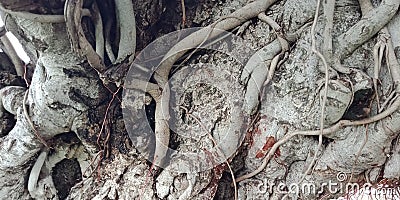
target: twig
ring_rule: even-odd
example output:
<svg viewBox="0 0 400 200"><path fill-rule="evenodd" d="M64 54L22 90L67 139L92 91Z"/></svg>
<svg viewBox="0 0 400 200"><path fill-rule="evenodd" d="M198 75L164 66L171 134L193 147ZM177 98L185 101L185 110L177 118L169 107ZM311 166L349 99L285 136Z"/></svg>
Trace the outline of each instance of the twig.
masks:
<svg viewBox="0 0 400 200"><path fill-rule="evenodd" d="M102 151L104 150L100 150L100 151L96 153L96 154L90 163L85 169L82 173L82 175L84 178L87 171L88 171L88 169L92 167L92 166L95 162L99 156L101 153L102 155ZM92 169L90 173L85 177L87 178L88 178L93 174L94 170ZM96 166L93 168L95 169L98 167Z"/></svg>
<svg viewBox="0 0 400 200"><path fill-rule="evenodd" d="M29 91L29 89L27 89L24 96L23 105L22 103L24 115L32 130L36 137L46 148L50 149L49 145L47 143L38 132L35 127L28 113L28 110L26 105Z"/></svg>
<svg viewBox="0 0 400 200"><path fill-rule="evenodd" d="M28 79L28 67L30 64L31 63L27 63L26 65L25 63L24 70L23 78L28 89L30 86L30 81Z"/></svg>
<svg viewBox="0 0 400 200"><path fill-rule="evenodd" d="M297 41L300 36L300 35L304 30L307 27L312 24L312 21L305 21L304 24L293 33L287 33L285 36L286 40L290 42L294 42Z"/></svg>
<svg viewBox="0 0 400 200"><path fill-rule="evenodd" d="M97 169L96 167L97 176L97 180L99 183L100 179L101 172L101 168L100 165L101 167L101 162L104 157L104 152L105 151L101 150L99 155L100 155L100 158L97 163Z"/></svg>
<svg viewBox="0 0 400 200"><path fill-rule="evenodd" d="M184 28L186 24L186 11L185 4L185 0L181 0L182 17L182 28Z"/></svg>
<svg viewBox="0 0 400 200"><path fill-rule="evenodd" d="M386 58L388 57L387 40L387 39L383 34L385 28L384 27L381 31L382 34L378 34L378 41L375 45L373 50L374 66L373 84L375 92L375 94L377 102L377 106L378 112L381 112L379 92L378 91L378 87L379 75L382 64L382 60L384 55L384 52L386 52ZM367 1L359 1L360 6L363 14L364 15L368 12L373 9L373 6L369 0L365 0ZM390 73L390 68L389 71Z"/></svg>
<svg viewBox="0 0 400 200"><path fill-rule="evenodd" d="M280 32L281 30L281 29L280 25L275 22L272 18L268 16L263 12L259 14L258 17L260 20L266 23L270 26L272 27L275 32Z"/></svg>
<svg viewBox="0 0 400 200"><path fill-rule="evenodd" d="M243 84L247 83L245 94L245 98L244 103L245 111L249 114L254 114L257 110L260 101L263 98L264 90L260 91L260 86L267 84L269 80L271 80L275 69L274 68L278 65L272 65L272 60L277 61L276 59L280 59L279 53L282 52L282 47L278 39L275 40L259 50L254 54L250 58L244 67L241 75L240 79ZM266 66L268 66L270 70L265 70ZM251 75L251 81L249 77L250 77Z"/></svg>
<svg viewBox="0 0 400 200"><path fill-rule="evenodd" d="M393 84L394 84L396 93L400 94L400 65L396 57L393 46L391 38L389 38L387 42L388 53L387 62L391 73ZM389 34L389 32L387 28L386 27L382 30L386 33Z"/></svg>
<svg viewBox="0 0 400 200"><path fill-rule="evenodd" d="M122 87L119 87L116 92L113 93L112 98L109 102L105 112L103 120L99 133L97 137L98 137L97 140L97 144L98 144L100 149L102 149L102 145L100 145L100 141L101 135L103 131L104 130L107 123L109 109L110 109L113 102L116 96L121 88ZM108 141L109 137L109 135L107 135L107 137L105 141L105 142ZM105 143L103 143L103 148L105 145ZM108 153L107 151L106 154Z"/></svg>
<svg viewBox="0 0 400 200"><path fill-rule="evenodd" d="M106 134L106 138L104 139L103 144L102 143L104 149L105 155L104 154L103 158L109 158L111 154L110 141L111 133L110 128L108 128L104 130L105 134ZM107 120L105 122L105 126L110 126L110 120L112 119L107 118ZM108 108L106 109L112 109L110 108L112 107Z"/></svg>
<svg viewBox="0 0 400 200"><path fill-rule="evenodd" d="M283 50L283 47L282 50L282 51L271 60L271 62L266 79L263 84L263 89L267 86L272 79L276 69L280 66L282 59L284 59L284 56L286 51ZM263 100L264 91L263 93L262 91L262 96L260 101Z"/></svg>
<svg viewBox="0 0 400 200"><path fill-rule="evenodd" d="M247 28L248 28L251 23L251 21L248 21L244 23L238 28L236 35L237 36L241 36Z"/></svg>
<svg viewBox="0 0 400 200"><path fill-rule="evenodd" d="M386 47L386 46L380 39L375 45L373 50L374 64L374 69L373 84L375 92L375 96L377 101L377 106L378 110L381 110L380 106L380 102L378 90L378 86L379 74L380 71L383 53L382 52Z"/></svg>
<svg viewBox="0 0 400 200"><path fill-rule="evenodd" d="M264 93L265 88L269 83L272 79L276 69L277 68L283 63L283 58L287 51L289 51L289 45L288 41L284 38L282 33L282 29L273 19L268 16L263 12L258 15L258 18L262 21L263 21L273 28L277 36L277 38L281 47L281 52L273 57L269 66L268 73L265 80L264 81L262 86L262 90L260 96L260 101L261 103L264 97Z"/></svg>
<svg viewBox="0 0 400 200"><path fill-rule="evenodd" d="M378 111L378 113L382 112L383 110L386 106L392 104L389 102L392 102L393 97L395 100L398 96L398 95L394 90L386 99L384 103L379 107L381 107Z"/></svg>
<svg viewBox="0 0 400 200"><path fill-rule="evenodd" d="M318 50L316 46L315 32L315 28L317 23L320 4L321 4L321 0L318 0L315 14L313 23L311 29L311 36L312 50L322 61L324 66L325 72L325 77L324 90L323 99L321 105L320 127L319 141L313 157L308 167L300 181L300 183L304 180L307 174L311 171L312 167L313 167L318 155L318 151L321 149L322 145L322 138L324 126L325 116L325 109L326 105L328 88L329 78L329 68L325 58ZM329 38L329 36L331 34L327 34ZM331 9L333 9L334 5ZM333 1L335 0L330 0ZM324 40L327 41L329 40Z"/></svg>

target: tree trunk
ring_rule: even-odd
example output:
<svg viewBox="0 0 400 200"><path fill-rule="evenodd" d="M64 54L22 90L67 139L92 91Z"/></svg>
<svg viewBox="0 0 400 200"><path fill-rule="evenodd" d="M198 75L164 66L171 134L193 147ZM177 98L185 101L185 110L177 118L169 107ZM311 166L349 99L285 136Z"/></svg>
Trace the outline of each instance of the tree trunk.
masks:
<svg viewBox="0 0 400 200"><path fill-rule="evenodd" d="M0 0L6 26L22 43L35 65L33 76L18 77L7 54L0 54L0 93L2 122L0 137L0 199L280 199L284 198L299 199L335 198L348 195L359 196L375 187L375 198L393 195L400 196L399 94L400 18L398 0L369 1L345 0L286 0L172 1L150 0L137 1L123 0L116 2L112 0L22 1L14 2ZM386 183L391 188L379 188Z"/></svg>

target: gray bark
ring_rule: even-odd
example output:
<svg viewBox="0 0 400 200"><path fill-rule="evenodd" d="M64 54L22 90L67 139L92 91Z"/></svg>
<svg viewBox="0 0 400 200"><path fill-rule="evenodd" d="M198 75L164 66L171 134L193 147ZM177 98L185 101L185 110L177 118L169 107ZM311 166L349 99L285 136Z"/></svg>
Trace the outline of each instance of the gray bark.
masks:
<svg viewBox="0 0 400 200"><path fill-rule="evenodd" d="M41 23L18 17L12 14L7 18L17 35L38 52L37 63L30 87L10 86L0 89L1 116L15 115L17 121L11 130L0 134L0 199L131 199L232 199L234 195L230 173L224 159L228 160L236 178L256 170L261 164L260 151L269 136L279 140L295 131L318 130L322 105L324 76L321 72L322 62L311 50L310 25L305 24L313 19L316 8L316 0L265 1L255 1L256 9L251 8L246 0L234 0L223 2L186 3L194 8L188 14L188 20L204 27L236 11L242 18L227 18L228 25L217 25L224 29L233 28L248 20L252 20L240 37L222 41L213 46L220 51L202 51L192 55L176 72L171 63L163 63L164 68L157 70L162 76L158 84L163 86L166 77L172 76L168 83L171 90L168 107L158 108L163 103L156 99L157 113L163 121L152 122L154 106L150 96L129 87L132 79L125 80L125 91L130 99L124 102L131 119L122 121L120 112L116 119L110 119L111 127L110 159L105 159L106 150L101 147L103 133L99 133L105 116L109 99L109 91L105 88L97 72L91 68L85 57L73 52L64 23ZM317 150L318 140L313 136L298 135L285 142L261 172L236 184L239 199L282 199L291 187L279 188L279 184L286 186L298 184L300 191L286 195L293 199L317 199L326 196L332 198L345 195L345 191L337 192L327 191L323 184L330 181L336 183L365 183L369 181L376 185L379 180L398 180L400 156L399 134L400 128L400 111L396 111L388 117L370 124L344 127L323 136L323 146ZM357 120L378 114L373 86L374 64L373 50L377 40L377 33L386 25L391 36L391 42L400 63L400 27L399 2L392 0L385 0L379 4L374 1L376 8L363 17L357 0L336 0L332 30L334 57L339 58L343 68L352 70L330 76L324 120L325 127L329 128L342 119ZM93 44L101 44L97 52L105 52L105 48L112 64L111 54L117 53L116 63L129 60L135 56L135 47L129 46L137 40L136 50L150 42L151 27L166 20L160 17L170 5L165 1L147 1L143 5L133 2L138 30L125 23L133 8L122 10L124 6L133 6L125 1L117 5L121 33L105 32L104 37L112 36L129 42L118 45L111 40ZM249 15L265 12L283 28L279 34L290 37L291 47L286 59L276 71L271 82L262 89L270 62L282 49L273 27ZM169 120L168 138L163 138L174 148L163 170L149 163L153 155L167 154L167 149L159 150L149 123L164 123ZM386 61L379 74L381 105L395 88ZM182 153L192 153L207 158L207 152L214 147L214 140L220 143L219 152L212 152L217 159L202 163L202 170L197 169L196 159ZM326 19L322 13L317 19L316 34L317 48L322 52ZM56 173L60 170L70 177L79 176L79 181L66 191L61 189L67 181L60 181ZM200 44L204 38L182 40L186 47ZM324 193L301 191L302 184L312 184L316 192L324 188ZM172 55L163 43L157 43L157 51ZM315 154L317 159L311 173L304 175ZM49 151L37 135L53 144L54 149ZM67 143L62 138L67 132L77 136ZM131 138L132 146L117 138L121 135ZM175 62L183 51L169 58ZM68 167L60 167L62 162L73 163ZM208 31L204 29L195 34L204 35ZM120 146L129 146L125 152L121 152ZM162 111L169 112L171 118L162 115ZM250 54L247 59L234 58ZM339 175L344 175L346 180L338 180ZM134 74L134 78L144 78L139 74ZM144 70L154 70L144 65ZM6 3L7 9L15 9ZM262 90L264 98L259 102ZM138 54L138 58L149 56ZM108 21L104 18L106 30ZM117 98L113 105L119 105Z"/></svg>

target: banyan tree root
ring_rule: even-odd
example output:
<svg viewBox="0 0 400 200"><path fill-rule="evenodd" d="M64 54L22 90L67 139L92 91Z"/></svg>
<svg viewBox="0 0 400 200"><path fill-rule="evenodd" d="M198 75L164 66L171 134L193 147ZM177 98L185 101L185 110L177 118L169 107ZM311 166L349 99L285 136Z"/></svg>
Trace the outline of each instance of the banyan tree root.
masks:
<svg viewBox="0 0 400 200"><path fill-rule="evenodd" d="M396 1L392 1L383 1L380 6L371 11L359 22L339 37L339 45L343 45L339 49L347 49L341 53L339 57L343 58L344 55L347 55L356 49L356 48L369 39L387 24L396 12L399 6L400 2ZM295 131L287 134L275 143L265 157L261 165L255 170L236 179L237 182L250 178L258 174L264 169L279 147L290 139L297 135L324 135L333 134L344 127L353 126L358 126L380 121L386 118L396 112L400 106L400 98L396 98L390 106L384 111L369 118L355 121L347 120L342 120L327 128L321 130L299 131ZM395 87L396 93L400 95L400 88L399 84L400 80L399 64L394 53L394 51L390 40L388 43L388 59L387 61ZM371 28L368 33L359 35L346 46L345 43L341 43L340 41L350 35L357 34L360 26L365 27L369 27L370 24ZM385 12L385 17L375 15L377 12L383 14L383 9L387 9L390 5L389 13ZM381 24L376 24L378 20ZM381 28L379 30L375 27Z"/></svg>
<svg viewBox="0 0 400 200"><path fill-rule="evenodd" d="M88 118L87 112L90 108L97 107L104 96L99 92L104 90L97 76L87 63L82 63L81 58L70 49L60 48L60 46L70 47L70 43L64 30L66 25L60 24L40 23L28 20L19 19L16 24L23 30L33 27L44 34L39 35L38 40L45 38L58 42L54 44L49 44L40 55L29 89L18 87L5 87L1 91L2 108L16 115L17 121L12 130L0 140L0 153L5 156L0 156L0 196L9 199L24 199L29 198L25 179L39 152L45 145L37 135L46 140L52 138L56 135L66 132L74 131L79 136L86 127ZM34 193L38 173L42 159L37 164L31 175L32 179L28 188ZM82 74L76 77L75 74ZM28 34L32 32L24 31ZM83 144L86 139L82 139Z"/></svg>
<svg viewBox="0 0 400 200"><path fill-rule="evenodd" d="M277 0L259 0L248 4L240 9L225 17L217 21L213 24L196 32L193 33L180 41L170 49L163 59L156 71L154 77L160 89L163 93L161 97L155 99L156 103L155 120L156 124L155 127L156 147L155 148L154 163L161 164L164 157L165 157L167 148L169 143L169 137L170 131L168 126L169 114L169 110L167 106L161 107L164 105L169 105L170 95L169 97L168 78L173 64L190 49L195 48L202 44L205 40L214 38L223 32L219 30L228 30L236 27L263 12Z"/></svg>
<svg viewBox="0 0 400 200"><path fill-rule="evenodd" d="M81 24L82 16L82 12L83 0L79 0L75 1L71 0L67 0L65 3L65 11L64 15L66 23L67 29L68 34L72 45L73 50L80 55L85 56L91 66L100 74L105 71L106 68L101 57L95 51L86 38Z"/></svg>

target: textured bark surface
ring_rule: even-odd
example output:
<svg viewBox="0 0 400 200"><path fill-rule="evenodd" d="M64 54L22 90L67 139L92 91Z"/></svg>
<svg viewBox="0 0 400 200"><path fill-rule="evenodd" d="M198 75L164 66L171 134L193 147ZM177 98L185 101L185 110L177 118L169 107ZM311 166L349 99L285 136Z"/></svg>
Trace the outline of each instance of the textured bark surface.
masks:
<svg viewBox="0 0 400 200"><path fill-rule="evenodd" d="M168 145L175 152L168 152L169 162L163 170L151 164L154 146L155 102L148 94L143 101L142 93L124 88L119 89L128 91L128 101L121 102L121 92L112 97L117 87L111 84L105 85L85 57L73 52L65 23L39 23L11 15L7 17L7 24L29 51L35 70L28 90L22 77L17 77L6 54L0 54L0 98L1 102L0 139L0 199L234 199L232 176L225 161L215 164L212 158L202 165L206 169L199 172L195 167L195 158L176 153L204 153L206 158L215 141L221 142L219 148L228 160L236 178L254 171L261 165L264 155L259 153L269 137L277 141L294 131L319 130L324 86L323 64L317 55L311 51L311 25L316 9L317 0L282 0L275 3L266 10L266 15L279 24L283 30L274 30L271 26L255 17L245 26L231 31L239 37L222 41L213 46L216 50L199 50L180 66L181 59L172 68L169 83L171 91L168 107L171 118L169 126L171 132ZM400 111L395 111L390 117L365 125L345 127L324 136L322 146L317 150L318 136L298 135L283 143L264 169L256 175L237 183L238 199L282 199L287 191L291 191L290 185L299 185L300 193L288 193L289 198L314 199L344 196L344 192L329 192L323 185L329 182L344 184L348 182L362 184L369 182L376 185L381 179L394 181L400 179ZM400 62L400 16L397 2L392 0L373 1L376 10L363 16L357 0L336 0L332 30L334 57L339 57L343 68L352 69L348 74L331 75L328 86L324 120L324 126L329 127L341 120L359 120L378 114L373 82L374 72L374 46L384 34L376 32L387 26L398 62ZM136 23L136 55L146 58L168 51L161 42L155 55L137 54L152 41L166 33L182 28L181 3L159 0L133 1ZM198 1L186 0L186 26L207 26L247 5L248 0ZM110 36L110 51L125 58L133 54L134 49L118 43L121 38L133 40L131 31L119 33L113 1L108 0L98 6L103 15L104 37ZM1 5L11 11L62 15L64 1L16 1L0 0ZM272 81L261 91L261 86L266 79L269 64L282 49L276 34L283 33L290 41L290 49L283 62L276 70ZM394 88L391 74L385 60L379 74L379 86L380 104L387 100ZM318 17L316 28L316 46L322 52L326 20L323 12ZM82 22L85 35L91 45L97 44L92 22L84 18ZM109 67L130 66L129 59L114 61L106 54L103 62ZM301 192L301 183L313 185L316 192ZM315 154L317 159L311 172L303 177ZM36 134L40 135L53 148L48 150ZM370 16L386 14L377 20L369 22ZM41 164L40 155L43 151L49 154ZM84 1L84 7L89 8L94 1ZM38 182L32 183L29 176L38 178ZM259 96L260 91L264 92L261 103ZM339 175L344 175L346 179L338 180ZM127 111L131 119L121 119L127 116ZM394 183L399 194L399 184ZM124 51L118 52L119 47L124 47ZM138 73L133 78L142 78ZM42 165L36 172L36 165Z"/></svg>

